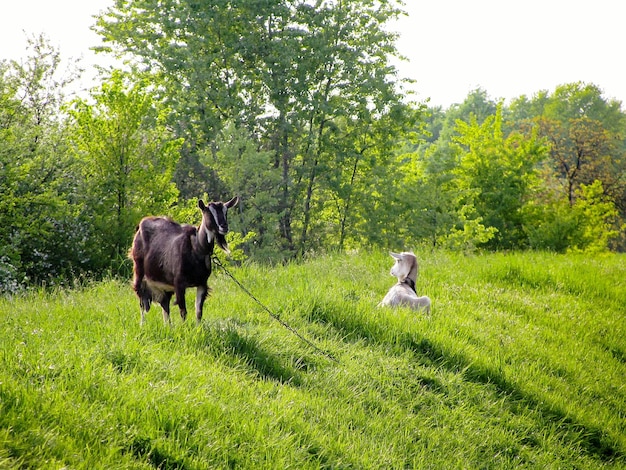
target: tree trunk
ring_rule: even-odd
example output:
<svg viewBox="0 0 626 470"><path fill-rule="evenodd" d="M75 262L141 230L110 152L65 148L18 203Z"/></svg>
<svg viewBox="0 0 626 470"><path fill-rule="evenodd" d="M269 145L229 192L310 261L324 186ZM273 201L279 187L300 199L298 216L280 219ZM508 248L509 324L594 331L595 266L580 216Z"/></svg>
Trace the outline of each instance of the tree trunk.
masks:
<svg viewBox="0 0 626 470"><path fill-rule="evenodd" d="M340 230L339 249L343 251L344 240L345 242L346 227L348 215L350 210L352 191L353 186L356 176L358 165L360 160L361 152L356 156L352 171L350 182L350 188L344 205L343 214L341 218Z"/></svg>
<svg viewBox="0 0 626 470"><path fill-rule="evenodd" d="M290 157L288 145L288 133L286 127L286 120L281 111L280 122L280 132L278 148L280 165L282 170L281 181L280 212L281 212L280 221L280 231L282 236L286 243L286 248L291 254L294 250L291 222L291 209L290 198L291 194L289 181L290 163Z"/></svg>

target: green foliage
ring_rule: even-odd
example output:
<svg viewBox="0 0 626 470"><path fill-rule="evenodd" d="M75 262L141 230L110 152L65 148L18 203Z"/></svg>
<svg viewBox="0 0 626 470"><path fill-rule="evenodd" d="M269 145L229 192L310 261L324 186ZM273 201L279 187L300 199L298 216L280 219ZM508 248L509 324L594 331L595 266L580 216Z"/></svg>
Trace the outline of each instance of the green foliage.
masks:
<svg viewBox="0 0 626 470"><path fill-rule="evenodd" d="M414 209L407 218L412 222L409 233L414 237L413 243L426 239L434 248L463 218L459 213L464 193L456 186L454 172L458 165L458 147L442 141L419 150L412 158L411 167L405 172L403 186L406 192L412 194Z"/></svg>
<svg viewBox="0 0 626 470"><path fill-rule="evenodd" d="M460 228L457 210L470 201L487 224L498 228L499 235L486 245L491 248L530 247L563 251L575 245L582 235L581 214L574 208L581 183L588 186L598 179L603 184L605 196L614 202L619 211L621 221L626 215L624 176L624 115L617 102L605 99L597 86L578 82L560 86L552 93L541 91L530 99L522 96L507 107L501 106L500 138L494 132L491 144L479 152L492 162L491 168L485 165L479 169L475 165L481 158L463 166L463 156L469 148L466 144L460 150L449 143L463 138L460 133L469 131L475 147L479 148L478 132L469 129L489 125L487 119L496 119L484 111L491 100L479 90L470 94L463 104L451 107L448 112L435 114L442 126L436 140L420 149L418 157L434 168L444 168L449 172L454 171L465 183L462 188L450 185L443 193L458 197L438 197L440 201L451 201L444 210L449 217L457 219L457 224L443 228L443 234ZM525 152L530 155L528 165L510 168L513 159L496 150L498 137L502 142L510 139L509 148L520 160ZM450 118L460 114L461 126L450 124ZM610 244L614 249L624 244L622 236ZM471 113L462 113L475 108L477 115L473 124ZM516 141L523 142L530 148L522 149Z"/></svg>
<svg viewBox="0 0 626 470"><path fill-rule="evenodd" d="M601 181L596 180L589 186L582 184L578 192L578 198L573 208L574 212L579 215L582 228L580 238L576 240L571 248L575 251L581 250L586 252L593 253L607 251L611 240L617 238L619 234L619 230L625 230L626 226L619 226L618 217L618 213L613 202L605 196Z"/></svg>
<svg viewBox="0 0 626 470"><path fill-rule="evenodd" d="M498 110L499 105L488 96L487 91L480 88L470 91L465 99L462 103L451 106L445 114L445 118L446 124L442 132L444 138L451 139L456 134L455 129L458 121L469 122L474 118L478 124L483 124L486 119L496 114Z"/></svg>
<svg viewBox="0 0 626 470"><path fill-rule="evenodd" d="M249 262L231 272L267 306L340 361L330 361L282 327L218 270L210 280L213 290L201 328L175 320L172 327L163 326L159 312L151 312L145 325L140 328L138 303L127 282L107 281L72 290L35 291L0 301L0 311L8 312L0 326L0 467L5 468L304 468L623 468L626 464L626 434L624 430L626 333L621 316L626 299L624 255L606 255L600 259L574 254L519 253L472 256L436 251L421 256L417 291L432 296L434 309L429 317L406 309L382 309L375 307L393 281L388 272L390 257L377 251L350 255L328 255L270 268Z"/></svg>
<svg viewBox="0 0 626 470"><path fill-rule="evenodd" d="M580 82L575 82L558 86L545 102L545 106L540 114L549 119L555 119L564 123L584 117L591 120L601 122L606 129L612 132L620 132L624 123L624 118L620 102L603 97L602 91L597 85Z"/></svg>
<svg viewBox="0 0 626 470"><path fill-rule="evenodd" d="M624 155L626 144L624 137L625 116L621 108L621 103L604 98L600 89L595 85L578 82L557 87L553 94L547 97L542 112L534 118L539 122L542 135L546 136L550 143L550 154L553 166L565 182L563 186L571 206L575 201L577 192L582 184L590 185L596 180L601 181L606 193L621 209L621 217L626 216L626 185L624 177L626 173L626 162Z"/></svg>
<svg viewBox="0 0 626 470"><path fill-rule="evenodd" d="M408 102L391 60L398 55L388 23L402 13L400 1L295 2L288 0L269 0L260 2L119 0L98 19L97 28L107 48L125 56L130 72L115 71L86 97L67 103L62 90L75 76L62 76L56 71L61 57L41 36L30 41L31 56L23 62L0 62L0 290L9 293L31 284L52 284L113 273L125 275L129 265L126 255L137 222L145 215L168 215L181 222L198 224L197 197L218 201L240 195L240 204L230 213L231 237L238 263L246 259L281 263L326 252L443 246L464 252L529 248L554 251L623 251L626 247L626 119L619 102L604 98L599 86L577 82L514 100L507 106L492 100L484 89L472 90L464 101L445 110Z"/></svg>
<svg viewBox="0 0 626 470"><path fill-rule="evenodd" d="M495 227L487 226L483 225L483 218L476 215L476 211L474 207L465 205L458 211L459 220L458 224L460 228L453 227L447 235L443 236L441 241L438 244L449 249L462 251L466 253L475 251L477 248L486 244L495 237L498 231Z"/></svg>
<svg viewBox="0 0 626 470"><path fill-rule="evenodd" d="M596 181L589 186L582 184L577 193L576 203L571 207L567 198L555 191L551 194L544 193L540 197L536 197L524 207L525 227L531 248L554 251L562 253L568 251L581 251L591 253L596 253L608 250L612 243L624 229L620 224L619 215L614 203L604 192L601 181Z"/></svg>
<svg viewBox="0 0 626 470"><path fill-rule="evenodd" d="M280 241L278 231L280 216L279 202L280 170L274 166L273 152L262 150L259 142L250 138L249 133L231 123L224 128L216 142L215 152L202 155L203 162L216 168L216 173L232 193L223 195L226 200L235 195L240 196L240 202L233 210L229 211L229 223L231 231L242 233L251 244L244 245L247 253L254 251L255 257L260 260L272 260L277 254ZM256 235L252 237L247 236L252 233Z"/></svg>
<svg viewBox="0 0 626 470"><path fill-rule="evenodd" d="M151 73L150 80L166 91L166 99L176 113L172 123L178 135L185 138L186 163L196 159L216 174L215 186L233 184L229 191L249 193L261 180L234 175L224 156L236 157L237 168L247 171L262 166L265 185L243 202L250 215L242 214L243 230L253 230L258 234L256 250L265 258L271 252L289 258L323 246L341 248L368 232L373 207L361 204L373 181L368 178L370 168L383 168L389 160L391 148L403 138L403 132L415 124L416 111L404 103L390 58L397 55L393 36L384 26L400 14L399 2L392 0L377 2L346 1L318 3L315 7L305 2L277 0L231 4L216 2L200 5L195 2L159 2L144 0L137 2L118 2L98 20L98 29L113 50L130 56ZM244 153L231 146L246 141ZM215 189L200 187L201 192Z"/></svg>
<svg viewBox="0 0 626 470"><path fill-rule="evenodd" d="M534 176L535 165L545 158L547 149L535 132L528 137L518 133L513 133L505 137L502 130L502 115L500 107L494 116L488 116L480 126L474 117L469 123L462 121L457 122L458 137L454 139L462 148L456 181L459 188L468 194L468 202L474 206L478 215L483 218L485 227L494 227L498 232L492 232L495 236L488 238L496 248L511 248L523 245L522 208L527 196L530 184Z"/></svg>
<svg viewBox="0 0 626 470"><path fill-rule="evenodd" d="M576 214L565 199L557 199L538 204L531 202L524 207L524 229L528 238L529 248L552 251L562 253L575 244L580 235L580 225Z"/></svg>
<svg viewBox="0 0 626 470"><path fill-rule="evenodd" d="M72 205L75 183L73 163L65 155L67 135L59 118L60 105L63 101L62 89L73 77L62 77L58 70L61 55L42 37L29 39L28 47L32 55L22 62L0 63L0 287L3 292L13 292L23 285L35 282L55 283L82 271L81 261L84 250L83 238L86 230L75 220L76 208Z"/></svg>
<svg viewBox="0 0 626 470"><path fill-rule="evenodd" d="M71 132L74 155L81 172L81 203L84 209L82 216L88 219L93 230L91 251L95 262L106 265L113 259L125 257L134 229L142 216L162 212L176 202L177 190L172 181L172 175L179 153L181 142L168 134L164 121L167 110L160 111L155 105L150 95L139 82L129 87L120 73L114 73L108 81L92 94L93 104L81 99L75 100L69 109Z"/></svg>

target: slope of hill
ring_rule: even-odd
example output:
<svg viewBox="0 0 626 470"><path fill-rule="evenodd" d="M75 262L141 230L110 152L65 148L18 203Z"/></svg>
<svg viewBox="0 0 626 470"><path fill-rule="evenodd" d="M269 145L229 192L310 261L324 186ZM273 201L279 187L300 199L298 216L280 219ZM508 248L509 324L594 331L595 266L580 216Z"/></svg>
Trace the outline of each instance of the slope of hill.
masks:
<svg viewBox="0 0 626 470"><path fill-rule="evenodd" d="M254 468L621 468L626 466L626 258L621 254L598 258L535 253L468 256L417 252L422 267L417 291L434 299L432 315L375 307L394 280L388 275L391 259L384 253L329 255L277 268L251 265L229 269L260 301L339 362L331 361L276 322L219 270L209 281L213 288L201 327L181 323L175 307L172 327L164 327L159 309L150 310L146 324L140 328L138 303L127 282L109 281L69 290L39 291L0 301L0 468L160 468L165 469Z"/></svg>

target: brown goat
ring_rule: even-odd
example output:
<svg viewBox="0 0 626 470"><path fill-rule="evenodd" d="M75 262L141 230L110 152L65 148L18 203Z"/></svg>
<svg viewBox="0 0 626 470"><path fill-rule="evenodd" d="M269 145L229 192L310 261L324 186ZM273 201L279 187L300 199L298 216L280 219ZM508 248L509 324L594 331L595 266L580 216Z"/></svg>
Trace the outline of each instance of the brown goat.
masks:
<svg viewBox="0 0 626 470"><path fill-rule="evenodd" d="M170 300L175 293L182 320L186 320L185 290L190 287L197 287L195 306L196 322L200 324L204 302L209 292L207 282L211 272L211 260L215 242L226 252L229 252L225 236L228 230L227 211L238 203L238 197L234 198L225 203L212 201L207 207L201 199L197 202L202 214L202 221L199 227L179 224L166 217L146 217L139 223L129 255L134 265L134 273L133 288L140 300L141 318L142 325L153 300L159 303L163 310L164 322L170 323Z"/></svg>

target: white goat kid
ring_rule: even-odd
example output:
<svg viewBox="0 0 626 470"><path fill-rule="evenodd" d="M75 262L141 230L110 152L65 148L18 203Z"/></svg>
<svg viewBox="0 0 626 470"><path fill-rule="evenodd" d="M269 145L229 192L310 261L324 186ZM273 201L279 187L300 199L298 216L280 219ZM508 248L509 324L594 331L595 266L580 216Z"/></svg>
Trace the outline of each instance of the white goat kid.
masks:
<svg viewBox="0 0 626 470"><path fill-rule="evenodd" d="M410 252L395 253L391 252L390 255L395 259L395 263L391 269L390 274L398 278L398 283L391 288L378 306L407 306L416 309L424 309L426 313L430 313L431 301L429 297L425 296L417 296L415 288L415 284L418 273L418 265L417 260L414 254Z"/></svg>

